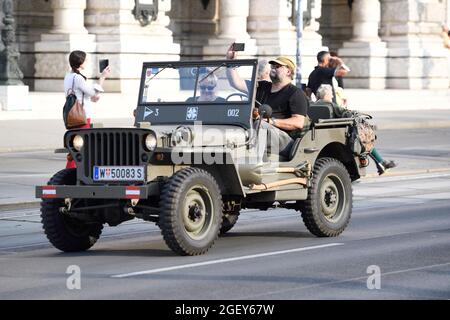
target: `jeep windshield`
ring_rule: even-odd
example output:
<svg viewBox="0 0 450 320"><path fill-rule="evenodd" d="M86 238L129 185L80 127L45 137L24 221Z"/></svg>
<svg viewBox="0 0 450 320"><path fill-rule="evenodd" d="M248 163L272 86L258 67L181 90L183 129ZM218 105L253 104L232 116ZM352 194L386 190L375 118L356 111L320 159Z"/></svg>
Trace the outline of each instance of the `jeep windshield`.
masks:
<svg viewBox="0 0 450 320"><path fill-rule="evenodd" d="M136 117L136 124L140 122L149 122L153 124L186 124L200 121L204 124L234 124L249 128L250 126L251 113L255 84L257 60L234 60L196 61L144 63L143 67L139 94L138 109ZM248 92L244 93L231 86L227 76L227 68L233 68L245 82L248 88Z"/></svg>

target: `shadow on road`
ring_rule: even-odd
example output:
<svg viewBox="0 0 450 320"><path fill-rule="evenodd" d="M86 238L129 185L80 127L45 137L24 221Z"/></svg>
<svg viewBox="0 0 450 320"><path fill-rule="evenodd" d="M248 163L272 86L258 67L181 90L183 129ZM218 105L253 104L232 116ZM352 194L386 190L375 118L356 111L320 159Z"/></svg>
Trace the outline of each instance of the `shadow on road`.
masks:
<svg viewBox="0 0 450 320"><path fill-rule="evenodd" d="M87 257L173 257L177 255L170 250L150 249L152 248L146 249L96 249L94 248L84 252L67 253L61 252L57 252L46 255L40 255L40 257L57 258L64 258Z"/></svg>

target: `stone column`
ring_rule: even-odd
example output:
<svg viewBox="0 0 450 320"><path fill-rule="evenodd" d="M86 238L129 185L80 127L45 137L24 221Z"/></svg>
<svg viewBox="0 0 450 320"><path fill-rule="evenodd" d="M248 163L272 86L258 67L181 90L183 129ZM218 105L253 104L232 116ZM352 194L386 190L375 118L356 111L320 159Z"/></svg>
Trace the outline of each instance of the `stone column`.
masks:
<svg viewBox="0 0 450 320"><path fill-rule="evenodd" d="M2 10L4 14L3 21L4 25L1 31L1 39L0 44L3 44L0 53L0 109L8 111L15 110L30 110L31 106L28 99L28 94L29 88L22 83L23 74L19 67L19 58L20 54L17 47L13 13L13 4L12 0L3 0Z"/></svg>
<svg viewBox="0 0 450 320"><path fill-rule="evenodd" d="M319 20L320 24L320 34L323 38L323 44L332 50L336 51L343 46L343 42L348 41L352 38L353 34L351 19L351 12L347 0L322 0L321 2L322 12Z"/></svg>
<svg viewBox="0 0 450 320"><path fill-rule="evenodd" d="M322 37L318 32L320 28L320 24L318 21L322 14L322 0L302 0L303 9L303 22L304 28L301 41L302 67L302 82L307 83L309 75L317 64L317 53L321 51L328 51L328 47L323 46Z"/></svg>
<svg viewBox="0 0 450 320"><path fill-rule="evenodd" d="M387 51L386 44L378 37L381 10L379 0L354 0L352 6L353 37L350 41L344 42L343 47L338 51L343 60L351 69L344 81L346 87L380 89L386 88L386 80L387 72L386 59Z"/></svg>
<svg viewBox="0 0 450 320"><path fill-rule="evenodd" d="M175 60L179 60L180 54L180 45L174 43L172 31L168 27L171 19L166 15L171 9L171 0L153 0L158 3L158 12L155 18L148 25L142 26L132 13L135 6L135 0L88 0L85 18L88 31L96 35L97 43L97 53L94 58L98 66L97 59L108 59L112 70L111 77L105 83L105 91L128 92L132 94L137 94L139 87L139 80L141 75L143 62Z"/></svg>
<svg viewBox="0 0 450 320"><path fill-rule="evenodd" d="M218 16L216 8L219 4L215 1L210 1L206 2L197 0L184 0L182 1L177 1L177 6L172 6L172 10L170 11L171 29L174 34L174 41L180 44L181 55L186 59L201 60L203 57L203 48L209 39L215 37L216 32Z"/></svg>
<svg viewBox="0 0 450 320"><path fill-rule="evenodd" d="M68 54L74 50L81 50L91 54L96 51L95 36L90 34L84 26L84 11L86 8L86 0L52 0L53 18L53 28L47 33L41 35L41 41L35 43L36 60L35 69L35 91L63 91L63 80L64 76L69 69L68 58ZM90 66L85 72L85 75L89 77L93 75L93 71L95 67L92 60Z"/></svg>
<svg viewBox="0 0 450 320"><path fill-rule="evenodd" d="M249 33L256 41L258 49L258 56L267 58L271 58L282 55L288 56L296 62L296 31L292 21L293 16L295 13L292 7L292 2L287 0L250 0L250 14L248 24ZM327 49L322 46L322 38L317 32L319 28L319 24L316 20L321 16L321 0L302 0L303 22L304 27L302 31L301 47L302 63L302 75L303 83L316 64L316 55L318 51Z"/></svg>
<svg viewBox="0 0 450 320"><path fill-rule="evenodd" d="M258 56L268 56L273 57L281 55L291 56L295 56L296 52L296 34L295 27L289 19L292 15L292 8L287 0L250 0L250 13L248 21L248 29L252 37L256 40L258 47Z"/></svg>
<svg viewBox="0 0 450 320"><path fill-rule="evenodd" d="M84 11L86 8L86 0L52 0L52 7L54 14L53 18L54 24L53 29L49 32L59 34L87 34L88 32L84 25Z"/></svg>
<svg viewBox="0 0 450 320"><path fill-rule="evenodd" d="M246 46L245 48L245 52L240 54L240 57L249 56L254 56L256 53L256 43L254 39L252 39L247 31L247 20L249 13L249 0L242 0L238 1L232 0L219 0L219 32L216 38L209 39L208 44L203 49L203 54L212 58L224 59L226 50L232 42L244 42Z"/></svg>
<svg viewBox="0 0 450 320"><path fill-rule="evenodd" d="M410 89L441 88L448 88L447 50L443 47L440 35L441 28L440 23L445 20L446 12L446 3L439 0L382 0L381 37L387 44L388 50L388 78L387 83L389 88Z"/></svg>
<svg viewBox="0 0 450 320"><path fill-rule="evenodd" d="M51 8L52 2L30 0L15 1L16 31L19 49L20 53L21 53L19 62L21 70L24 74L24 83L30 86L30 90L34 92L34 81L36 57L35 48L35 43L41 41L41 35L44 33L49 33L53 25L53 11Z"/></svg>

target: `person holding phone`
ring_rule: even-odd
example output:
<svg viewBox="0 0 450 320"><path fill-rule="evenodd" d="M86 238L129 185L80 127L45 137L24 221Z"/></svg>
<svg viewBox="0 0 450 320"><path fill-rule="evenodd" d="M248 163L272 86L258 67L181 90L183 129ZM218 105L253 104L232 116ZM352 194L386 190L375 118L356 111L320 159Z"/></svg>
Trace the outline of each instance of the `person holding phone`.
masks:
<svg viewBox="0 0 450 320"><path fill-rule="evenodd" d="M70 53L69 58L69 62L71 70L65 75L64 82L64 90L66 97L70 91L73 91L79 101L81 101L86 114L87 124L79 128L89 128L92 120L93 112L93 108L92 104L99 100L99 92L104 92L102 87L105 80L110 74L110 68L108 65L102 72L98 84L91 84L87 82L87 78L80 72L85 69L87 58L87 53L77 50ZM66 168L75 168L76 166L74 161L68 157Z"/></svg>
<svg viewBox="0 0 450 320"><path fill-rule="evenodd" d="M262 128L268 131L267 149L268 153L274 153L277 151L281 156L288 157L290 149L293 143L293 138L307 126L307 119L308 101L305 95L301 89L292 84L296 69L295 63L288 57L281 56L268 62L271 69L269 75L271 82L262 80L257 83L256 100L261 104L269 104L273 110L272 117L265 122L260 123ZM230 85L241 92L248 93L248 86L234 68L227 68L227 75ZM226 59L235 59L237 55L232 44L228 49L226 55Z"/></svg>

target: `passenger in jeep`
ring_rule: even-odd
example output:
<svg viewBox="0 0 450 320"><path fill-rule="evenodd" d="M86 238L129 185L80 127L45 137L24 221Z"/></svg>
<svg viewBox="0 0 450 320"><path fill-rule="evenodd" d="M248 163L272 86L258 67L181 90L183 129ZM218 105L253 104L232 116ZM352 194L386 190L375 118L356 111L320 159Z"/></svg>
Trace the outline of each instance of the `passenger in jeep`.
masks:
<svg viewBox="0 0 450 320"><path fill-rule="evenodd" d="M333 108L333 116L336 118L341 118L345 113L348 109L340 107L335 103L333 101L333 90L331 85L326 84L322 84L317 91L317 95L318 101L310 105L313 109L315 104L330 104ZM377 150L373 148L370 153L370 156L374 161L377 167L378 173L380 175L384 174L387 170L395 167L398 165L394 161L390 160L391 161L384 160Z"/></svg>
<svg viewBox="0 0 450 320"><path fill-rule="evenodd" d="M257 86L256 99L260 104L266 104L270 105L273 111L271 118L262 123L261 127L268 131L269 136L267 148L269 153L276 153L276 146L280 155L287 157L291 148L293 141L289 133L293 131L304 129L308 106L308 101L303 91L292 84L296 68L295 63L287 57L279 57L268 62L271 66L270 77L273 82L265 81L259 81ZM248 92L247 85L233 68L227 68L227 76L231 86L240 91L246 93ZM232 50L232 46L230 46L226 55L227 59L236 59L236 52Z"/></svg>

